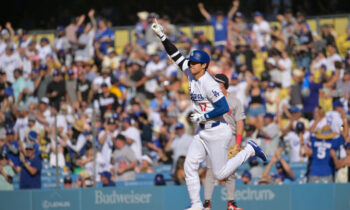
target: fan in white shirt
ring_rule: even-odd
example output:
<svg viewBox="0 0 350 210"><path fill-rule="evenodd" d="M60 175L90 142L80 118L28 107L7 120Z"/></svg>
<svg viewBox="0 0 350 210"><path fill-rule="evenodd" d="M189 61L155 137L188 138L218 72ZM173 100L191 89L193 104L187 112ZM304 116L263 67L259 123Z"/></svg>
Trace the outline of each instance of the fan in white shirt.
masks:
<svg viewBox="0 0 350 210"><path fill-rule="evenodd" d="M131 125L131 118L127 117L124 117L122 120L122 127L123 131L120 133L126 137L126 140L130 147L134 152L137 159L137 160L141 160L142 156L142 155L141 136L139 130Z"/></svg>

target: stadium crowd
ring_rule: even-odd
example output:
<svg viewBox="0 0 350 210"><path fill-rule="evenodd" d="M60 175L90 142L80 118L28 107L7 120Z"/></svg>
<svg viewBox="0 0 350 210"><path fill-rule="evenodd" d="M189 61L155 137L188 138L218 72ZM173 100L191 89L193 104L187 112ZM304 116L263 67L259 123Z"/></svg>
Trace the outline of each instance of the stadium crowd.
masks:
<svg viewBox="0 0 350 210"><path fill-rule="evenodd" d="M186 78L166 55L159 41L149 27L155 17L163 26L169 38L176 43L186 57L193 49L202 49L212 56L208 71L213 75L221 72L229 78L229 92L236 95L244 106L247 115L243 144L250 138L255 138L271 158L265 166L254 158L249 159L249 169L238 175L243 183L248 184L255 177L260 184L281 183L288 179L292 181L297 179L290 164L303 162L307 164L307 182L349 182L350 151L349 122L350 102L350 24L342 34L337 34L331 25L321 25L321 34L311 31L303 13L298 12L295 17L291 10L287 9L276 17L281 27L271 26L260 12L254 12L253 22L247 22L245 15L239 12L239 1L234 0L227 14L220 11L211 15L200 2L197 9L214 29L214 41L210 41L201 30L190 36L179 30L168 17L144 11L137 13L139 19L135 27L136 41L125 46L120 55L114 47L115 36L108 20L95 17L94 9L78 17L67 26L58 26L54 42L50 43L48 38L42 37L39 42L26 31L12 28L9 22L1 29L0 56L0 189L13 189L13 176L19 176L21 189L41 187L42 162L48 162L51 167L60 167L68 174L79 174L80 179L74 180L68 175L64 180L64 187L85 187L91 185L91 178L94 173L93 161L96 160L96 181L102 182L103 186L115 186L114 181L135 180L135 173L155 173L154 165L173 164L173 179L176 184L185 184L183 166L188 146L193 139L196 128L188 119L191 112L188 83ZM164 184L162 176L157 174L155 181L159 184ZM205 178L205 162L199 172ZM259 65L254 62L257 57L264 62ZM276 166L275 173L270 171Z"/></svg>

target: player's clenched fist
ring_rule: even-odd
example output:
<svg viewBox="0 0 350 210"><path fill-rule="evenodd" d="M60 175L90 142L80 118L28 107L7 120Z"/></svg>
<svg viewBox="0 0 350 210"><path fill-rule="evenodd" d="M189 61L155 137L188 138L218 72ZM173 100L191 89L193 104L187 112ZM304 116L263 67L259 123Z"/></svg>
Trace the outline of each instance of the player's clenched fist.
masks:
<svg viewBox="0 0 350 210"><path fill-rule="evenodd" d="M153 31L157 34L157 36L161 38L165 36L163 28L160 24L159 25L157 21L156 18L154 23L152 23L151 27Z"/></svg>
<svg viewBox="0 0 350 210"><path fill-rule="evenodd" d="M194 113L190 115L190 120L195 123L200 123L206 120L204 115L202 114L196 113Z"/></svg>

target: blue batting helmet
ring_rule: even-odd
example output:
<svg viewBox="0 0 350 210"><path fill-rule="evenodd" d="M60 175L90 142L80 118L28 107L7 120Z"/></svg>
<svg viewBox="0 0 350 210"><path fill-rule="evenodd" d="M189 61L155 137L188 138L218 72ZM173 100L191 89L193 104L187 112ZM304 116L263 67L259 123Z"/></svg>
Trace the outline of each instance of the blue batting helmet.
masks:
<svg viewBox="0 0 350 210"><path fill-rule="evenodd" d="M296 130L299 134L299 132L303 132L305 128L304 123L302 122L297 122L296 126Z"/></svg>
<svg viewBox="0 0 350 210"><path fill-rule="evenodd" d="M191 61L202 63L204 63L208 65L205 67L208 67L210 61L210 57L209 56L206 52L199 50L196 50L192 51L192 52L189 58L190 62Z"/></svg>

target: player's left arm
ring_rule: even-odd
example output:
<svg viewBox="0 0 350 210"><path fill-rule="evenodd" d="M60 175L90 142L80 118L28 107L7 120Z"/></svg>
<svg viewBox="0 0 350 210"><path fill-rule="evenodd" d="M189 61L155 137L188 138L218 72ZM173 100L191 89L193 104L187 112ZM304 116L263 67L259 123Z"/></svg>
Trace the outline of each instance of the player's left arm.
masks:
<svg viewBox="0 0 350 210"><path fill-rule="evenodd" d="M245 118L244 108L241 102L236 98L235 98L236 110L234 118L236 122L236 143L240 148L243 133L244 129L244 121L243 121Z"/></svg>
<svg viewBox="0 0 350 210"><path fill-rule="evenodd" d="M225 97L224 96L222 97L214 103L214 107L216 107L211 111L205 114L204 116L206 119L218 117L228 112L229 111L229 107Z"/></svg>
<svg viewBox="0 0 350 210"><path fill-rule="evenodd" d="M180 52L177 48L166 36L161 25L159 25L155 18L155 22L154 22L151 27L153 31L154 31L161 41L167 53L171 58L179 67L182 71L186 70L188 67L188 61Z"/></svg>

